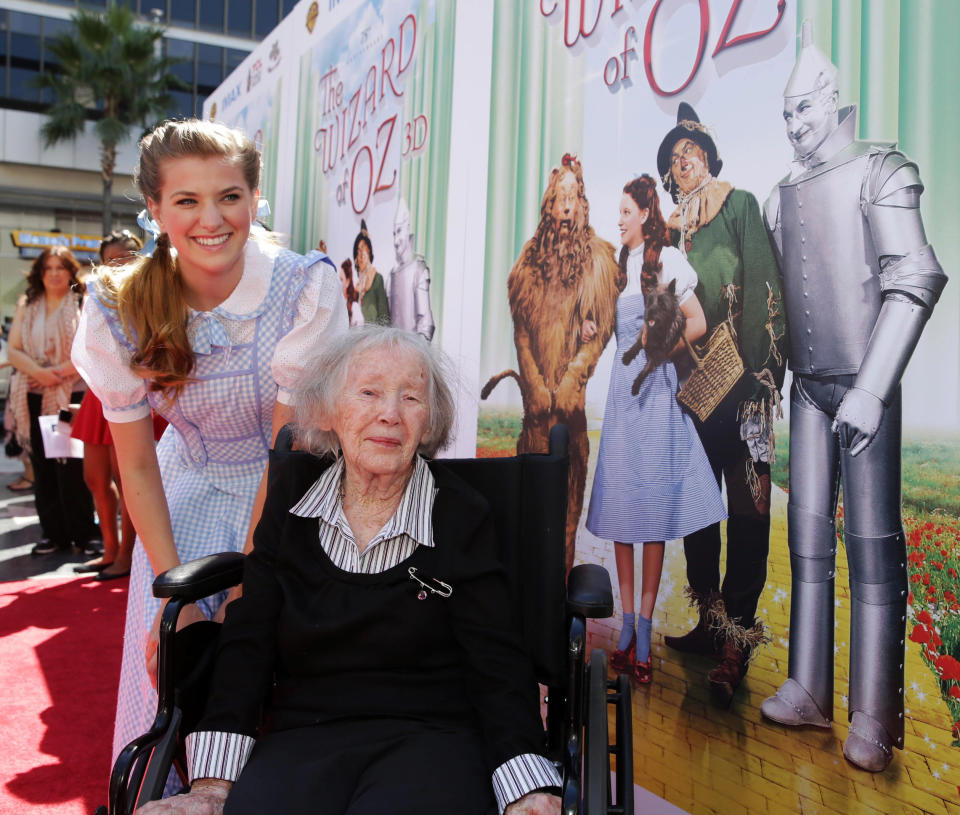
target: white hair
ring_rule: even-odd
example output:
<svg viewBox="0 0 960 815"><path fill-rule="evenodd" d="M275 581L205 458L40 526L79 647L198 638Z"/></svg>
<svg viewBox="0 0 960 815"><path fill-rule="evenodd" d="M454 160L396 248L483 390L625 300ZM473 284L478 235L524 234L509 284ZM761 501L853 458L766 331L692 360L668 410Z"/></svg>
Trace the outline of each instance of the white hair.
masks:
<svg viewBox="0 0 960 815"><path fill-rule="evenodd" d="M320 455L340 452L340 442L333 430L321 430L321 425L328 426L336 410L336 404L346 384L351 361L359 354L369 351L397 349L415 354L426 370L428 381L428 430L418 449L420 454L431 457L450 442L455 415L455 406L450 383L453 379L452 367L444 355L418 334L397 328L370 324L354 328L335 337L306 366L300 383L294 391L293 400L297 440L301 449Z"/></svg>

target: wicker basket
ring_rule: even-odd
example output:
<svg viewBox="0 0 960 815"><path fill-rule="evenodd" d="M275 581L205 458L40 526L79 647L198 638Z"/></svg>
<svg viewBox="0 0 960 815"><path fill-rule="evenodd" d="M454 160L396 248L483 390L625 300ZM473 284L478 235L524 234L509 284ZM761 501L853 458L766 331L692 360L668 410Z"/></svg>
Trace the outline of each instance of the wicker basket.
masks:
<svg viewBox="0 0 960 815"><path fill-rule="evenodd" d="M687 343L688 350L695 364L694 369L678 394L677 399L695 414L702 423L706 420L739 380L746 370L737 348L730 323L725 321L717 327L698 353Z"/></svg>

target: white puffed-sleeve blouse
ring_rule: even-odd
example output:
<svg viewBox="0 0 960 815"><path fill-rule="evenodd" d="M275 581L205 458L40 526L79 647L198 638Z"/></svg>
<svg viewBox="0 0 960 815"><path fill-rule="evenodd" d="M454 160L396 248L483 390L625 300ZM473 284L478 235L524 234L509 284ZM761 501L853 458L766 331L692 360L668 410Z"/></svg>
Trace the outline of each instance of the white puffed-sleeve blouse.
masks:
<svg viewBox="0 0 960 815"><path fill-rule="evenodd" d="M150 415L146 382L131 369L131 351L112 331L100 305L89 297L84 306L72 351L72 361L102 403L104 416L110 422L132 422ZM306 279L295 302L293 328L277 341L270 369L278 387L277 401L290 405L292 393L312 349L323 343L324 337L346 329L345 313L341 304L342 296L336 272L326 273L326 264L321 262L311 274L311 267L304 270ZM260 307L269 293L275 264L281 251L279 246L251 239L245 249L243 274L235 289L223 303L207 313L190 309L187 333L192 346L196 348L211 331L206 321L215 320L214 332L223 331L232 346L252 342Z"/></svg>

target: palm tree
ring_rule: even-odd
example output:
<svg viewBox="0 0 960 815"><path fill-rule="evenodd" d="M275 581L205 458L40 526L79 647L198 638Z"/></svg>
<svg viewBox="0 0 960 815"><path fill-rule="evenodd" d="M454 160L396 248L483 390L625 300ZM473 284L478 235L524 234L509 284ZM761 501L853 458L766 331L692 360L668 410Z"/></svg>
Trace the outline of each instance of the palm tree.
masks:
<svg viewBox="0 0 960 815"><path fill-rule="evenodd" d="M112 5L104 14L80 10L73 17L73 30L56 38L49 47L57 63L56 69L38 74L37 85L52 92L54 100L46 112L47 118L41 131L46 147L74 138L83 133L86 119L93 119L95 132L101 143L101 172L103 184L103 235L112 231L112 187L118 146L130 137L132 127L147 128L166 115L174 103L169 90L185 87L183 82L168 71L178 60L160 56L160 43L164 28L138 20L126 6Z"/></svg>

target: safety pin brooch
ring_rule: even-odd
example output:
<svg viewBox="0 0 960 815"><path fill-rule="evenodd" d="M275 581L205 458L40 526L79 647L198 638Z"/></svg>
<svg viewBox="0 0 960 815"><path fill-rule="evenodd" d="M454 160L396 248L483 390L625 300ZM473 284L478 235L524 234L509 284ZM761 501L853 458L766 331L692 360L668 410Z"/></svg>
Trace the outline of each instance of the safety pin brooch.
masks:
<svg viewBox="0 0 960 815"><path fill-rule="evenodd" d="M410 566L408 570L409 577L422 586L417 595L418 600L425 600L428 596L428 592L439 595L440 597L447 598L451 596L453 590L450 585L434 578L427 576L423 578L418 576L416 567Z"/></svg>

